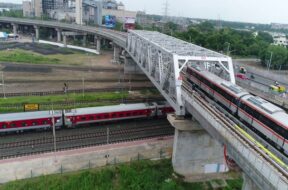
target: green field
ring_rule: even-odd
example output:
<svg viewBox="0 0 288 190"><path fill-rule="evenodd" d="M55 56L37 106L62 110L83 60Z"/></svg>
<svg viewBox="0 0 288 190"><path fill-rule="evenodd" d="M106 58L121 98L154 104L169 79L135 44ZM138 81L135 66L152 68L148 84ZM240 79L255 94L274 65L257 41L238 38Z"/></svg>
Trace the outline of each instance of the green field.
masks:
<svg viewBox="0 0 288 190"><path fill-rule="evenodd" d="M67 174L63 174L46 176L25 180L21 180L8 183L0 187L0 190L208 190L212 188L210 182L202 183L187 183L182 181L180 176L176 177L178 175L173 175L173 170L171 164L171 160L163 160L159 161L140 161L129 164L124 164L116 166L109 166L100 170L93 169L85 171ZM234 179L232 180L227 180L227 186L223 190L240 190L242 185L242 179Z"/></svg>

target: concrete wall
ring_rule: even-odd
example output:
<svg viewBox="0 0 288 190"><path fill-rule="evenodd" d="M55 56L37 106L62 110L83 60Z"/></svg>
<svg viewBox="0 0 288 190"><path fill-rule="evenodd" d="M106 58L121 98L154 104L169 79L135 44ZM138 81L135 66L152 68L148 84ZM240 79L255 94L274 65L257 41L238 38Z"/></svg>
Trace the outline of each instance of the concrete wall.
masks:
<svg viewBox="0 0 288 190"><path fill-rule="evenodd" d="M41 155L30 156L0 161L0 183L8 182L13 180L29 178L43 175L69 172L91 168L102 167L106 165L134 161L132 160L149 159L153 159L170 158L172 153L173 137L164 137L160 139L154 138L148 140L144 140L124 143L114 144L101 146L88 148L78 149L53 153L49 153Z"/></svg>

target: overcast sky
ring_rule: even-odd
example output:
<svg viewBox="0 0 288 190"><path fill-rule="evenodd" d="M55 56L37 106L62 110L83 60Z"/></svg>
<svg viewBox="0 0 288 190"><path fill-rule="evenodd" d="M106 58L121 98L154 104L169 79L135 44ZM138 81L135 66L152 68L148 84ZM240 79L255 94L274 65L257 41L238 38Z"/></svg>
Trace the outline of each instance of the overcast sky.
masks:
<svg viewBox="0 0 288 190"><path fill-rule="evenodd" d="M169 15L190 17L197 18L201 18L218 19L219 17L223 20L239 21L261 23L272 23L270 22L288 23L288 0L168 0L169 4ZM164 9L164 5L167 0L121 0L125 5L127 10L144 10L148 13L159 14L163 15ZM14 2L21 3L23 0L0 0L0 2Z"/></svg>
<svg viewBox="0 0 288 190"><path fill-rule="evenodd" d="M247 22L266 23L277 22L284 23L288 23L288 0L168 0L169 4L169 15L190 17L197 18L203 18L216 19L221 18L221 20L242 21ZM127 10L144 10L148 13L163 14L164 10L164 5L167 0L121 0L125 5Z"/></svg>

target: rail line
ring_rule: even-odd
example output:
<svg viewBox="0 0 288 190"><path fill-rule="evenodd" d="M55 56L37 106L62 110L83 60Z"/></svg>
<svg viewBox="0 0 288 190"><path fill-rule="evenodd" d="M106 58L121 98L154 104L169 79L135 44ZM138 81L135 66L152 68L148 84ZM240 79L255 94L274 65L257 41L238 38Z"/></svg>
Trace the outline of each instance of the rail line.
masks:
<svg viewBox="0 0 288 190"><path fill-rule="evenodd" d="M66 136L60 136L56 138L57 147L57 151L79 148L98 145L122 142L143 139L147 138L156 137L169 136L174 134L174 130L167 121L156 124L150 122L150 126L148 123L131 127L125 128L121 128L113 127L108 130L105 128L98 129L93 132L74 133ZM53 145L53 136L48 137L15 142L6 143L2 143L0 147L1 156L0 159L5 159L13 157L17 157L42 153L54 151Z"/></svg>
<svg viewBox="0 0 288 190"><path fill-rule="evenodd" d="M118 86L107 88L85 88L85 92L108 92L123 91L121 90L127 91L132 89L133 90L152 90L156 88L151 86L153 85L151 85L147 87L136 87L132 85L131 84L131 88L127 86L123 87L122 87L118 85ZM61 95L66 94L61 90L57 90L59 91L52 91L36 92L38 91L30 92L25 92L9 93L5 93L6 98L7 97L26 96L38 96L57 95ZM68 93L82 93L83 91L83 89L72 89L67 92ZM0 97L4 97L4 93L0 93Z"/></svg>
<svg viewBox="0 0 288 190"><path fill-rule="evenodd" d="M83 82L83 80L73 79L70 79L66 80L5 80L6 85L7 84L16 83L35 83L52 82L64 83L79 82ZM139 82L151 82L146 78L131 78L133 79L125 78L123 79L120 77L121 82L134 82L132 83ZM119 80L119 78L116 78L112 79L85 79L85 82L118 82Z"/></svg>

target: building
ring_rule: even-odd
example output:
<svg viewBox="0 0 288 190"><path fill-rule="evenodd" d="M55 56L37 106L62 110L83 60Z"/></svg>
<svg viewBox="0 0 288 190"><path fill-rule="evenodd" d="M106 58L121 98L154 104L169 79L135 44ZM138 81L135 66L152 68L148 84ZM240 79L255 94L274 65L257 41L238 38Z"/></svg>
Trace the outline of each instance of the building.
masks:
<svg viewBox="0 0 288 190"><path fill-rule="evenodd" d="M23 1L23 6L22 4L23 8L23 16L26 17L32 17L34 16L33 11L32 2L30 1Z"/></svg>
<svg viewBox="0 0 288 190"><path fill-rule="evenodd" d="M273 35L273 39L274 43L272 44L276 45L286 47L288 46L288 42L287 38L285 34L273 34L272 37Z"/></svg>
<svg viewBox="0 0 288 190"><path fill-rule="evenodd" d="M115 16L117 21L124 23L127 18L128 16L128 18L132 18L136 19L137 13L138 12L132 11L123 10L111 9L103 9L102 11L102 15L104 16L108 15Z"/></svg>

